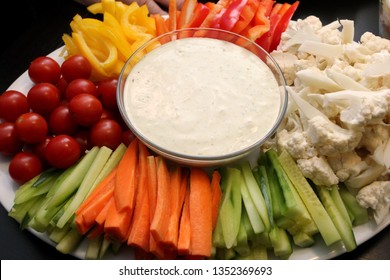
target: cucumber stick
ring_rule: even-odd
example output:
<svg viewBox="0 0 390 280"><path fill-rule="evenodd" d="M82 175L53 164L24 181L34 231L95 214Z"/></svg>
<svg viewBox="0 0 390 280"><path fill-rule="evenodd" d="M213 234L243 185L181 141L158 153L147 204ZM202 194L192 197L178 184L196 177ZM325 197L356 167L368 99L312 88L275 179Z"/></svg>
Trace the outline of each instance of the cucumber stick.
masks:
<svg viewBox="0 0 390 280"><path fill-rule="evenodd" d="M317 226L320 233L326 245L330 245L342 239L337 229L325 208L305 177L303 175L293 159L288 153L287 151L283 150L279 157L279 160L283 168L287 174L307 208L314 221Z"/></svg>
<svg viewBox="0 0 390 280"><path fill-rule="evenodd" d="M56 207L60 205L70 197L77 189L80 185L90 167L95 160L100 148L95 146L86 154L82 158L78 163L71 167L71 171L68 173L66 177L63 177L56 189L55 193L54 193L49 202L47 208L49 210Z"/></svg>
<svg viewBox="0 0 390 280"><path fill-rule="evenodd" d="M98 151L93 161L83 179L80 185L77 190L77 191L70 204L66 208L63 214L59 219L56 225L57 227L62 228L69 221L88 194L100 172L101 172L112 153L112 150L104 146L97 150Z"/></svg>
<svg viewBox="0 0 390 280"><path fill-rule="evenodd" d="M368 220L368 210L359 205L357 201L355 196L351 193L348 190L343 184L339 189L339 193L350 214L353 216L353 224L354 226L366 223Z"/></svg>
<svg viewBox="0 0 390 280"><path fill-rule="evenodd" d="M327 188L323 187L317 187L318 194L325 208L335 225L341 237L343 243L347 251L349 252L355 249L357 245L351 224L347 220L349 217L346 218L339 210L332 198L331 193Z"/></svg>

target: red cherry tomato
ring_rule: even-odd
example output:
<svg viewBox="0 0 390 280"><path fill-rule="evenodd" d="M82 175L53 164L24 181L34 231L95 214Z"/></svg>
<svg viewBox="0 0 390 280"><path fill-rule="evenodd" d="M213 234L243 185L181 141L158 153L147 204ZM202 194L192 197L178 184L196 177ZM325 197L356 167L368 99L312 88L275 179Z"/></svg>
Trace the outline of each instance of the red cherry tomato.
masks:
<svg viewBox="0 0 390 280"><path fill-rule="evenodd" d="M59 135L54 137L47 143L45 151L46 158L49 164L56 168L64 169L69 167L73 164L80 158L81 152L80 146L78 142L72 137L68 135Z"/></svg>
<svg viewBox="0 0 390 280"><path fill-rule="evenodd" d="M12 156L21 151L24 145L23 141L21 141L17 134L14 123L8 122L2 122L4 123L0 123L0 153L5 156Z"/></svg>
<svg viewBox="0 0 390 280"><path fill-rule="evenodd" d="M90 94L83 93L77 95L70 100L69 104L69 108L75 121L79 124L85 126L89 126L93 124L98 121L101 117L103 110L102 105L98 98Z"/></svg>
<svg viewBox="0 0 390 280"><path fill-rule="evenodd" d="M104 107L110 110L116 110L118 109L116 97L116 91L118 82L118 78L109 78L99 82L97 86L97 91L100 99Z"/></svg>
<svg viewBox="0 0 390 280"><path fill-rule="evenodd" d="M43 115L47 115L57 107L60 102L61 94L59 90L55 85L48 83L39 83L35 85L28 91L27 98L30 107L33 111Z"/></svg>
<svg viewBox="0 0 390 280"><path fill-rule="evenodd" d="M64 77L60 77L59 81L58 79L57 87L59 90L61 94L61 99L66 99L66 89L68 85L68 83L65 79Z"/></svg>
<svg viewBox="0 0 390 280"><path fill-rule="evenodd" d="M57 83L61 75L61 68L59 64L54 59L45 56L41 56L33 60L30 65L28 69L28 74L31 80L35 83L40 83L45 82L53 84Z"/></svg>
<svg viewBox="0 0 390 280"><path fill-rule="evenodd" d="M69 101L75 96L79 94L86 93L97 97L98 96L96 86L91 80L79 78L79 79L72 80L68 85L66 89L66 99Z"/></svg>
<svg viewBox="0 0 390 280"><path fill-rule="evenodd" d="M27 98L24 94L18 91L14 90L9 90L0 95L0 117L9 122L13 122L21 115L30 111L30 108L28 103Z"/></svg>
<svg viewBox="0 0 390 280"><path fill-rule="evenodd" d="M23 184L41 173L43 169L42 170L42 165L38 157L34 154L30 152L22 151L15 155L11 160L9 166L9 173L12 179L19 184Z"/></svg>
<svg viewBox="0 0 390 280"><path fill-rule="evenodd" d="M61 104L55 108L51 113L49 117L49 127L51 132L56 135L62 134L66 134L70 135L74 134L77 130L78 129L78 125L77 123L72 116L69 109L69 105L67 104Z"/></svg>
<svg viewBox="0 0 390 280"><path fill-rule="evenodd" d="M122 136L122 142L127 146L133 141L136 136L135 135L130 129L125 129L124 131L123 129Z"/></svg>
<svg viewBox="0 0 390 280"><path fill-rule="evenodd" d="M77 132L73 135L73 136L78 143L79 143L81 150L81 154L86 153L84 152L92 148L89 137L89 131L85 130L81 130Z"/></svg>
<svg viewBox="0 0 390 280"><path fill-rule="evenodd" d="M115 120L111 119L101 119L91 127L90 133L90 137L92 145L101 147L105 146L113 150L121 144L122 140L122 130L119 124Z"/></svg>
<svg viewBox="0 0 390 280"><path fill-rule="evenodd" d="M48 135L44 140L37 143L32 144L31 146L31 150L40 160L43 166L49 166L49 165L46 158L46 149L47 145L49 142L53 137L54 136Z"/></svg>
<svg viewBox="0 0 390 280"><path fill-rule="evenodd" d="M16 131L19 136L21 140L27 143L35 143L44 140L48 133L48 125L46 121L43 116L37 113L33 112L30 112L20 115L15 122Z"/></svg>
<svg viewBox="0 0 390 280"><path fill-rule="evenodd" d="M61 67L61 73L64 78L67 82L70 82L76 79L82 78L85 79L89 79L91 75L92 71L92 67L88 59L85 57L81 55L73 55L65 60L62 64Z"/></svg>

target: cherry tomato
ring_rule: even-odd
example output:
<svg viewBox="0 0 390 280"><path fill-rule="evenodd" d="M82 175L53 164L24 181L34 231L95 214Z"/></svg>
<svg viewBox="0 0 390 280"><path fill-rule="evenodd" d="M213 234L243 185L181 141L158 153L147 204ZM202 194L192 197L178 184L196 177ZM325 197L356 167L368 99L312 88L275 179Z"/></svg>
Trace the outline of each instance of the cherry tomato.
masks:
<svg viewBox="0 0 390 280"><path fill-rule="evenodd" d="M48 125L44 117L37 113L33 112L29 112L19 116L15 122L16 131L19 136L21 140L27 143L35 143L44 140L48 133Z"/></svg>
<svg viewBox="0 0 390 280"><path fill-rule="evenodd" d="M31 88L28 92L27 97L28 102L30 107L33 111L43 115L47 115L57 107L60 102L61 96L59 89L55 85L48 83L38 83Z"/></svg>
<svg viewBox="0 0 390 280"><path fill-rule="evenodd" d="M101 117L102 118L114 119L116 118L116 114L112 112L112 111L105 108L104 107L103 105L103 111Z"/></svg>
<svg viewBox="0 0 390 280"><path fill-rule="evenodd" d="M78 143L79 143L81 150L81 152L82 154L93 147L91 143L90 142L89 135L89 131L85 130L81 130L77 132L76 132L73 136Z"/></svg>
<svg viewBox="0 0 390 280"><path fill-rule="evenodd" d="M30 65L28 69L28 74L31 80L35 83L48 82L46 83L56 84L61 76L61 68L59 64L53 59L44 55L33 60Z"/></svg>
<svg viewBox="0 0 390 280"><path fill-rule="evenodd" d="M79 124L85 126L89 126L93 124L98 121L101 117L103 110L102 105L98 98L90 94L83 93L77 95L70 100L69 104L69 108L75 121Z"/></svg>
<svg viewBox="0 0 390 280"><path fill-rule="evenodd" d="M97 85L97 91L100 99L104 107L111 110L116 110L118 109L116 97L116 90L118 82L118 78L109 78L99 82Z"/></svg>
<svg viewBox="0 0 390 280"><path fill-rule="evenodd" d="M90 78L92 71L92 67L88 59L81 55L73 55L65 60L62 64L61 67L61 73L64 78L67 82L71 82L71 81L79 78L88 79Z"/></svg>
<svg viewBox="0 0 390 280"><path fill-rule="evenodd" d="M68 85L68 83L65 79L64 77L60 77L59 81L58 79L57 87L59 90L61 94L61 99L66 99L66 89Z"/></svg>
<svg viewBox="0 0 390 280"><path fill-rule="evenodd" d="M15 127L15 124L10 122L2 122L4 123L0 123L0 153L5 156L12 156L21 151L24 145L23 141L21 141L17 134Z"/></svg>
<svg viewBox="0 0 390 280"><path fill-rule="evenodd" d="M14 90L9 90L0 95L0 117L9 122L13 122L21 115L30 111L30 108L28 103L27 98L24 94L18 91Z"/></svg>
<svg viewBox="0 0 390 280"><path fill-rule="evenodd" d="M9 173L12 179L19 184L23 184L41 173L43 169L42 170L42 165L38 157L34 154L30 152L23 151L16 154L11 160L9 164Z"/></svg>
<svg viewBox="0 0 390 280"><path fill-rule="evenodd" d="M74 134L77 130L78 129L78 125L77 123L72 116L69 109L69 105L67 104L61 104L55 108L51 113L49 117L49 127L51 132L56 135L62 134L66 134L70 135Z"/></svg>
<svg viewBox="0 0 390 280"><path fill-rule="evenodd" d="M46 149L47 145L49 142L53 137L54 136L49 135L42 141L38 142L31 145L31 150L40 160L43 166L49 166L49 165L46 158Z"/></svg>
<svg viewBox="0 0 390 280"><path fill-rule="evenodd" d="M101 147L105 146L113 150L121 144L122 140L122 130L119 124L115 120L111 119L101 119L91 127L90 132L90 137L92 145Z"/></svg>
<svg viewBox="0 0 390 280"><path fill-rule="evenodd" d="M123 129L122 136L122 142L127 146L133 141L136 136L135 135L130 129L125 129L124 131Z"/></svg>
<svg viewBox="0 0 390 280"><path fill-rule="evenodd" d="M64 169L69 167L73 164L80 158L81 152L80 146L78 142L72 137L68 135L59 135L54 137L47 143L45 151L46 158L49 164L56 168Z"/></svg>
<svg viewBox="0 0 390 280"><path fill-rule="evenodd" d="M93 82L87 79L84 79L80 78L78 79L72 80L68 85L66 89L66 99L69 101L75 96L82 93L86 93L97 97L98 96L96 86Z"/></svg>

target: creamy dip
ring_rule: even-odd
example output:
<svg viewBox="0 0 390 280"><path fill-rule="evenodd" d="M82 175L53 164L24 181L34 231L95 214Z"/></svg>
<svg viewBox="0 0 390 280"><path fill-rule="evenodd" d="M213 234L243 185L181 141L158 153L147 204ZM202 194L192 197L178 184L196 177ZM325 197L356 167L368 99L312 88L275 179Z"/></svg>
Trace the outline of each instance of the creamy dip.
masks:
<svg viewBox="0 0 390 280"><path fill-rule="evenodd" d="M124 87L124 104L127 115L132 124L144 138L164 149L191 156L221 156L236 152L255 143L271 130L278 116L281 101L277 82L266 64L251 52L232 43L216 39L204 38L187 38L169 42L155 49L146 55L130 72Z"/></svg>

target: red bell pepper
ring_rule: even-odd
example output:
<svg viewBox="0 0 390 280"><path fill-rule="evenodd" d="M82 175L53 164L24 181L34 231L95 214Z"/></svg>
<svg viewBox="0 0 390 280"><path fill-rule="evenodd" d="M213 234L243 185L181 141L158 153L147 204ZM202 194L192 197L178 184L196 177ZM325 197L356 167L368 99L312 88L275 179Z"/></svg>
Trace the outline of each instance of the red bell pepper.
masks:
<svg viewBox="0 0 390 280"><path fill-rule="evenodd" d="M248 0L241 13L238 20L231 30L233 32L240 34L250 23L254 17L256 13L260 3L260 0Z"/></svg>
<svg viewBox="0 0 390 280"><path fill-rule="evenodd" d="M193 12L193 15L189 21L185 26L185 28L193 28L200 27L210 12L210 8L206 5L201 3L198 3L195 8Z"/></svg>
<svg viewBox="0 0 390 280"><path fill-rule="evenodd" d="M246 5L248 0L232 0L228 5L226 8L225 12L223 13L219 22L219 27L222 29L230 31L238 21L243 10Z"/></svg>
<svg viewBox="0 0 390 280"><path fill-rule="evenodd" d="M186 27L189 22L190 22L192 17L193 17L194 11L198 3L197 0L184 0L181 11L180 18L178 22L178 28L181 29Z"/></svg>

